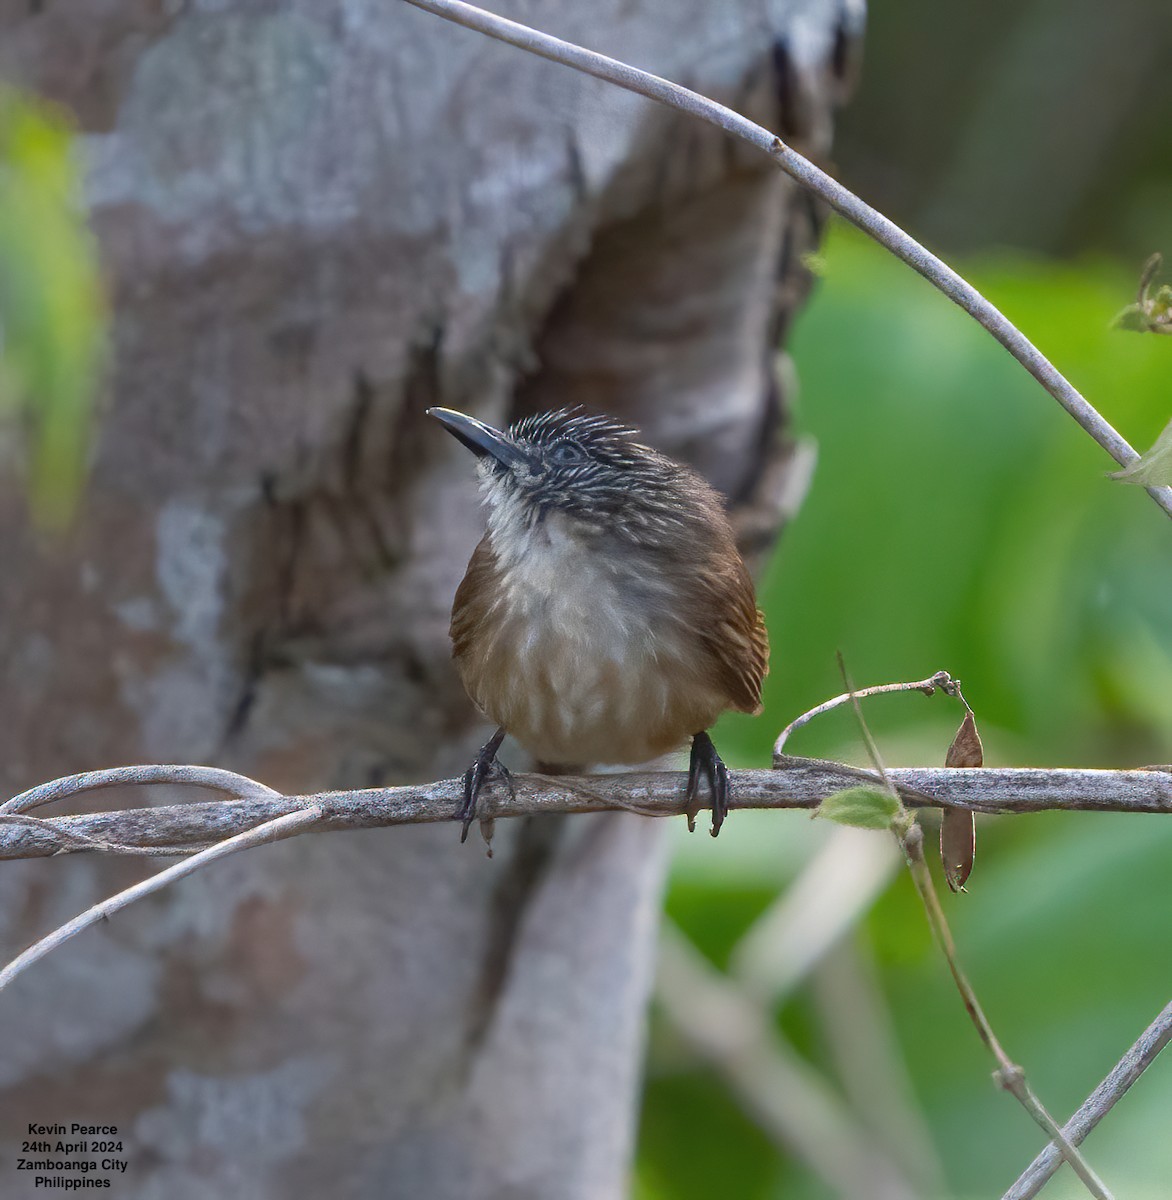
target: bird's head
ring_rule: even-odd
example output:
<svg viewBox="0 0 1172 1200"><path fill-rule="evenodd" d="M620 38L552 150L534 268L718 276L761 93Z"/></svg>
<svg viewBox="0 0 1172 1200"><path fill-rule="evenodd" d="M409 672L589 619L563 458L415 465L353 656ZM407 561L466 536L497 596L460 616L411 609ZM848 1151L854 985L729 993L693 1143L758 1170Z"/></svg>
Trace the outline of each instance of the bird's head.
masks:
<svg viewBox="0 0 1172 1200"><path fill-rule="evenodd" d="M478 471L488 505L496 513L529 528L556 513L582 529L636 537L679 525L694 505L696 489L702 489L706 500L711 490L690 470L636 440L636 431L605 417L576 408L543 413L522 419L502 432L464 414L443 408L431 408L427 411L478 457Z"/></svg>

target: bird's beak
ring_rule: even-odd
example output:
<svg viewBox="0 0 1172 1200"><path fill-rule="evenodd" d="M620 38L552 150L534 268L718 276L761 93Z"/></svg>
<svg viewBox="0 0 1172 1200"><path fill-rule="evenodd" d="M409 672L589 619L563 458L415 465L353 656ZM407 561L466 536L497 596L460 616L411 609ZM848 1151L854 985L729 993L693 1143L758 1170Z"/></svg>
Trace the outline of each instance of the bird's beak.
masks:
<svg viewBox="0 0 1172 1200"><path fill-rule="evenodd" d="M439 407L431 407L426 410L427 414L437 420L464 445L479 457L489 456L504 466L510 468L523 461L526 457L522 450L503 433L463 413Z"/></svg>

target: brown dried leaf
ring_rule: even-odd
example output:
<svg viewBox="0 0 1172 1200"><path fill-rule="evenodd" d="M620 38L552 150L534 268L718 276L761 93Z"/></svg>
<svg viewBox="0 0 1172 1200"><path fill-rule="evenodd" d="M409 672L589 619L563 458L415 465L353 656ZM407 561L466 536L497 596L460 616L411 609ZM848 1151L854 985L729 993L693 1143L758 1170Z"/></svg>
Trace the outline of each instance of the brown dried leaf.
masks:
<svg viewBox="0 0 1172 1200"><path fill-rule="evenodd" d="M972 871L975 855L975 820L973 812L959 808L948 808L943 813L940 829L940 851L946 881L953 892L965 891L964 886Z"/></svg>
<svg viewBox="0 0 1172 1200"><path fill-rule="evenodd" d="M972 711L968 710L946 756L945 767L978 768L983 766L983 749Z"/></svg>
<svg viewBox="0 0 1172 1200"><path fill-rule="evenodd" d="M963 891L973 867L975 856L975 816L970 810L949 807L943 813L940 830L940 851L946 881L953 892ZM972 711L968 710L946 756L946 766L964 768L982 767L983 763L983 748Z"/></svg>

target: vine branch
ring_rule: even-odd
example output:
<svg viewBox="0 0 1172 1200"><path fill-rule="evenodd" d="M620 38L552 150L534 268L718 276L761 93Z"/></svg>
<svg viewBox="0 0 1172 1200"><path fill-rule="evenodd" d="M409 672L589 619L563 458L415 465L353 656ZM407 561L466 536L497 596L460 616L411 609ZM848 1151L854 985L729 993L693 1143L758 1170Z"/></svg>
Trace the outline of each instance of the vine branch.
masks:
<svg viewBox="0 0 1172 1200"><path fill-rule="evenodd" d="M715 126L753 146L771 158L779 168L924 277L986 329L1120 466L1127 467L1140 456L1007 317L963 278L894 223L797 152L770 131L717 102L653 74L457 0L405 0L410 4L444 19L653 100ZM1148 495L1172 518L1172 487L1147 487Z"/></svg>
<svg viewBox="0 0 1172 1200"><path fill-rule="evenodd" d="M814 719L847 703L882 694L918 691L931 697L938 689L951 696L960 696L960 684L945 671L939 671L932 676L922 680L907 682L898 682L873 686L839 695L805 712L795 719L780 732L774 744L773 753L775 760L783 756L785 744L791 735Z"/></svg>
<svg viewBox="0 0 1172 1200"><path fill-rule="evenodd" d="M45 783L0 806L0 859L30 858L89 851L117 854L187 854L277 818L313 808L321 815L302 832L326 832L456 820L464 800L461 778L414 785L284 796L245 776L233 777L244 798L41 818L28 816L28 808L100 788L141 783L220 787L229 772L196 766L151 765L90 772ZM914 767L888 769L891 782L908 807L957 807L983 813L1009 814L1059 810L1172 813L1172 769L1107 770L1081 769ZM485 790L485 815L496 817L633 809L651 817L685 814L685 775L677 772L640 772L572 777L515 774L515 798L504 799L501 790ZM842 763L781 755L773 769L732 771L732 809L815 809L831 794L875 777L871 772ZM12 811L18 800L25 811Z"/></svg>

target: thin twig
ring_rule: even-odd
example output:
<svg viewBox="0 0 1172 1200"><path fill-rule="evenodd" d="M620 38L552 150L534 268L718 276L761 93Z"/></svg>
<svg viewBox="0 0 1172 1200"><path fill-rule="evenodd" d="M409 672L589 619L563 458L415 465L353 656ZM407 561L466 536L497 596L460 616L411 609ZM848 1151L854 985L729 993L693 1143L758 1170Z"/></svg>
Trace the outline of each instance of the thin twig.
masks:
<svg viewBox="0 0 1172 1200"><path fill-rule="evenodd" d="M1023 1068L1011 1060L1002 1047L978 1000L974 989L961 968L953 938L934 886L923 852L923 835L921 827L906 817L906 826L899 838L917 891L924 906L931 928L944 954L962 1001L983 1043L996 1059L999 1066L993 1077L998 1086L1011 1093L1034 1120L1051 1137L1095 1200L1110 1200L1110 1193L1074 1145L1065 1136L1052 1116L1041 1103L1028 1084Z"/></svg>
<svg viewBox="0 0 1172 1200"><path fill-rule="evenodd" d="M824 702L802 714L784 728L778 736L774 745L773 754L775 759L783 756L785 743L793 732L801 728L817 717L853 700L859 700L881 694L917 691L929 696L940 690L951 696L959 695L959 682L952 679L947 671L939 671L927 679L909 682L899 682L869 687L853 693L847 692Z"/></svg>
<svg viewBox="0 0 1172 1200"><path fill-rule="evenodd" d="M284 815L320 805L324 816L306 832L328 832L455 820L463 801L462 780L450 779L416 785L288 796L274 793L254 799L204 802L42 818L23 816L18 823L0 813L0 859L29 858L92 850L108 853L189 853ZM915 767L887 769L892 782L907 806L959 807L985 813L1020 814L1052 810L1172 813L1172 770L1133 770ZM685 775L677 772L643 772L572 777L514 776L515 795L491 806L493 818L637 809L641 814L667 817L685 813ZM784 756L776 769L731 771L733 809L815 809L832 793L862 782L876 782L875 773L844 763ZM138 770L144 782L169 783L167 771L194 769L154 766L116 769L121 785L128 785L127 772ZM88 772L96 787L105 787L105 772Z"/></svg>
<svg viewBox="0 0 1172 1200"><path fill-rule="evenodd" d="M874 739L864 717L858 694L849 676L843 657L839 652L838 665L873 765L898 808L889 825L903 851L914 885L921 900L932 931L944 955L965 1008L983 1043L999 1064L993 1078L998 1086L1011 1093L1036 1123L1050 1136L1095 1200L1111 1200L1111 1195L1075 1146L1069 1142L1052 1116L1030 1088L1023 1069L1007 1056L985 1014L974 989L960 965L958 953L923 852L923 830L907 810L885 767Z"/></svg>
<svg viewBox="0 0 1172 1200"><path fill-rule="evenodd" d="M840 649L836 654L837 663L843 682L847 689L847 697L850 701L870 759L874 770L878 773L885 788L895 799L900 808L901 816L907 816L903 811L903 802L892 782L869 727L863 715L859 694L849 675L843 654Z"/></svg>
<svg viewBox="0 0 1172 1200"><path fill-rule="evenodd" d="M1009 352L1117 463L1125 467L1140 457L1128 443L1012 323L976 289L903 230L783 142L776 135L721 104L650 73L490 13L459 0L405 0L409 4L450 21L659 102L715 126L763 151L789 176L824 200L828 205L923 276L991 333ZM1147 491L1164 512L1172 517L1172 487L1147 487Z"/></svg>
<svg viewBox="0 0 1172 1200"><path fill-rule="evenodd" d="M1149 1066L1172 1038L1172 1003L1169 1003L1062 1129L1066 1137L1074 1145L1080 1144ZM1036 1158L1004 1195L1002 1200L1033 1200L1061 1165L1063 1158L1057 1146L1052 1142Z"/></svg>
<svg viewBox="0 0 1172 1200"><path fill-rule="evenodd" d="M62 944L99 921L210 863L237 851L287 838L305 830L322 817L322 809L312 806L301 811L284 815L204 850L97 904L32 945L0 971L0 991L7 986L28 968Z"/></svg>

